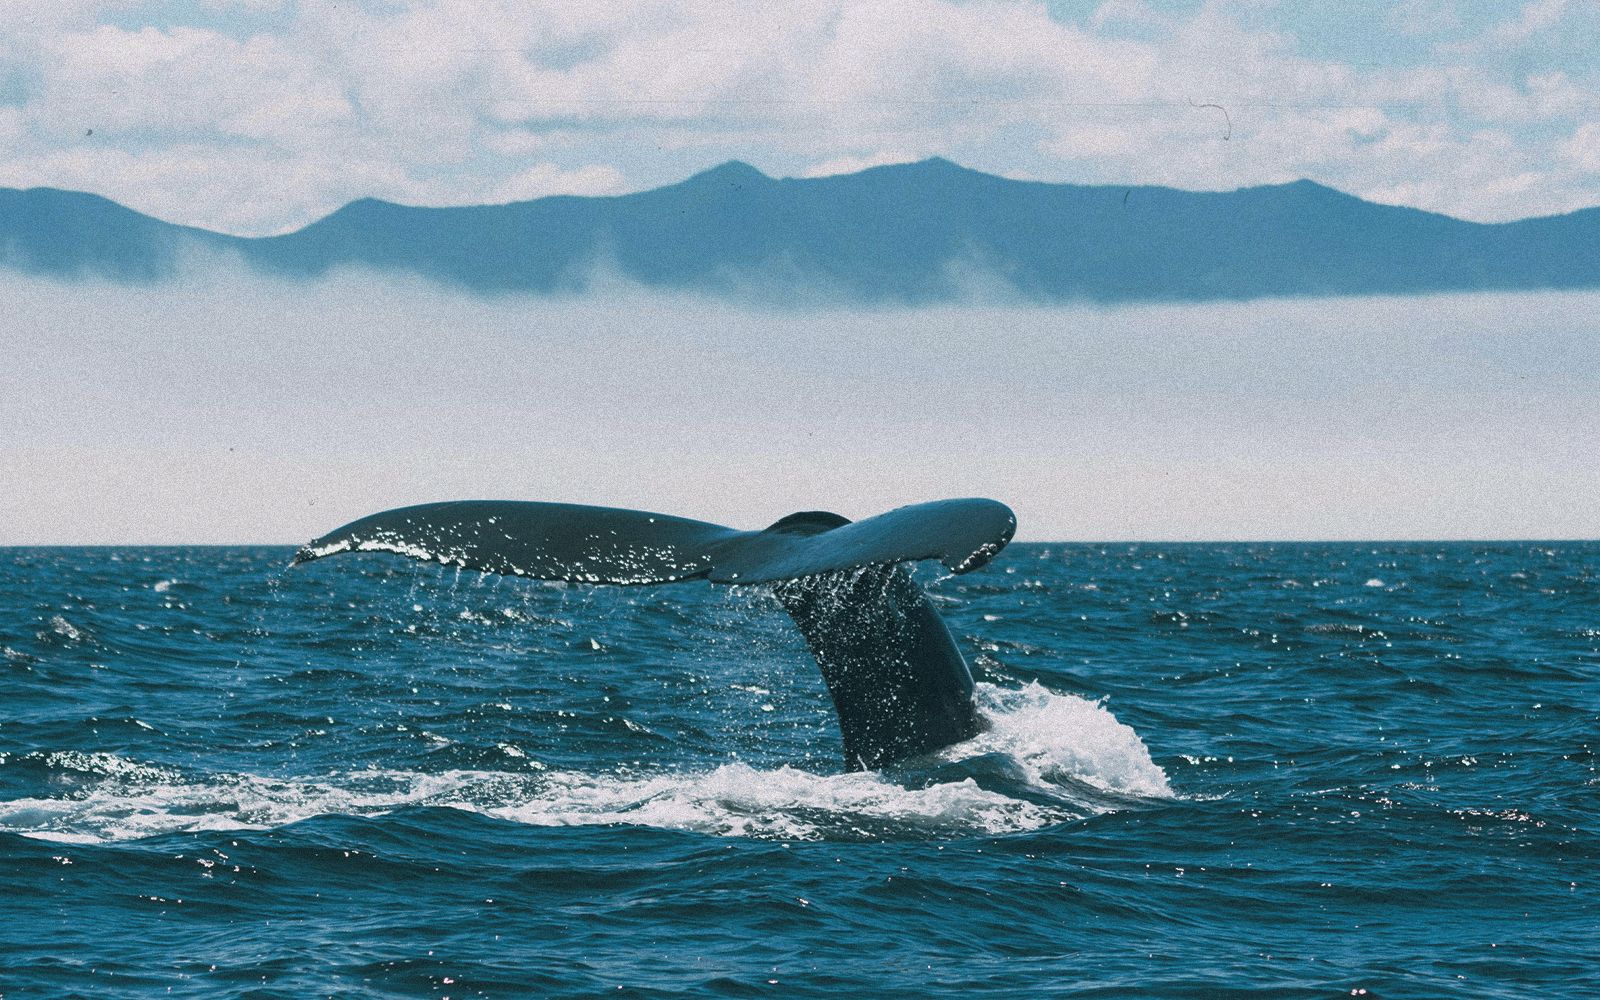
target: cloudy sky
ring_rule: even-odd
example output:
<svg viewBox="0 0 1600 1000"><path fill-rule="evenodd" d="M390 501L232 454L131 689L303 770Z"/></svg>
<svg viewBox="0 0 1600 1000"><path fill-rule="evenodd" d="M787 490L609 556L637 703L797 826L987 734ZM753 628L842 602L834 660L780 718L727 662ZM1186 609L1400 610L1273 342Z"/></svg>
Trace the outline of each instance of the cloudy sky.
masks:
<svg viewBox="0 0 1600 1000"><path fill-rule="evenodd" d="M1052 0L1048 3L927 0L544 2L352 0L0 0L0 186L57 186L94 191L169 220L249 235L290 230L362 195L433 205L515 200L555 193L614 193L652 187L735 157L777 176L816 175L935 155L1008 176L1075 182L1156 183L1211 190L1308 177L1368 198L1494 221L1600 205L1600 4L1578 0L1456 4L1431 0L1276 3L1271 0Z"/></svg>

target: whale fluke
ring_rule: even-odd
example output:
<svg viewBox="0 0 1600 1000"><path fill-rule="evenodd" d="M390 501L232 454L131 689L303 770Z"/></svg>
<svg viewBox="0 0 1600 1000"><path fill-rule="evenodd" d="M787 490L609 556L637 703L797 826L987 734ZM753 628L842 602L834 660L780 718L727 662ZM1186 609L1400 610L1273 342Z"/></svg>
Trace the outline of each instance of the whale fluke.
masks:
<svg viewBox="0 0 1600 1000"><path fill-rule="evenodd" d="M710 554L717 545L741 534L733 529L687 519L639 511L552 503L509 501L455 501L403 507L360 518L306 544L295 555L293 564L351 551L388 552L445 565L493 573L598 584L652 584L706 577L713 565Z"/></svg>
<svg viewBox="0 0 1600 1000"><path fill-rule="evenodd" d="M877 768L967 739L979 732L970 670L931 602L900 563L935 559L954 574L980 569L1011 540L1016 519L1005 505L986 499L954 499L908 506L857 522L820 510L792 514L759 531L745 531L667 515L620 509L524 501L455 501L398 508L358 519L306 544L290 565L348 552L383 552L483 572L597 584L638 585L698 580L739 585L767 585L798 626L817 661L838 712L848 769Z"/></svg>

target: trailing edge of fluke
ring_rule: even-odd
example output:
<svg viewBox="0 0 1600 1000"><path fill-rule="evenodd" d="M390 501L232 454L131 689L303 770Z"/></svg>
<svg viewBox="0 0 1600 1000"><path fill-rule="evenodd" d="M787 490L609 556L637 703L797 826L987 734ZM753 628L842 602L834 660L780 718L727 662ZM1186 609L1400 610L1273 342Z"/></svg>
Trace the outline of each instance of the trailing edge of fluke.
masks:
<svg viewBox="0 0 1600 1000"><path fill-rule="evenodd" d="M837 710L848 769L876 769L971 738L981 729L968 666L932 603L900 563L935 559L954 574L980 569L1010 541L1017 522L1006 505L987 499L954 499L907 506L856 523L836 514L815 511L792 514L759 531L744 531L667 515L621 509L522 501L458 501L403 507L358 519L308 543L297 552L291 565L348 552L386 552L476 571L593 584L641 585L697 580L739 585L765 584L798 625L817 661Z"/></svg>

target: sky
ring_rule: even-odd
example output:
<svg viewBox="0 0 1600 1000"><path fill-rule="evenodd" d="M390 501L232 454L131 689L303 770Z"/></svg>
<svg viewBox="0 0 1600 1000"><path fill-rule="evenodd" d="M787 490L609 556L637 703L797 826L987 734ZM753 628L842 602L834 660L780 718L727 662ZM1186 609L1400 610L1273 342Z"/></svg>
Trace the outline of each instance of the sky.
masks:
<svg viewBox="0 0 1600 1000"><path fill-rule="evenodd" d="M923 500L987 495L1012 505L1025 540L1600 538L1600 467L1592 452L1600 433L1600 293L1437 296L1105 308L969 305L922 308L777 310L613 286L604 296L478 298L388 276L350 274L302 285L214 268L178 289L0 275L0 356L0 544L300 543L368 512L447 499L534 499L639 508L758 529L795 510L829 509L855 519Z"/></svg>
<svg viewBox="0 0 1600 1000"><path fill-rule="evenodd" d="M93 191L164 219L243 235L290 231L362 196L430 206L512 201L559 193L604 194L649 189L735 157L776 176L818 175L937 155L1005 176L1067 182L1150 183L1213 191L1306 177L1372 200L1416 206L1485 222L1564 212L1600 202L1600 3L1572 0L1455 4L1431 0L1277 3L1270 0L1054 0L1048 3L935 0L681 0L620 3L356 0L0 0L0 187L50 186Z"/></svg>

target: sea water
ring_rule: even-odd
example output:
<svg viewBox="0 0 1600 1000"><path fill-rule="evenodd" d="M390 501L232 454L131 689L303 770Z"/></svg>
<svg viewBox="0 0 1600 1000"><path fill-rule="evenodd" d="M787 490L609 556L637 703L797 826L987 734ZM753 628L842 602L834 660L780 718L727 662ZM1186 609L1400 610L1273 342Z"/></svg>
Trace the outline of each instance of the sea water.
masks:
<svg viewBox="0 0 1600 1000"><path fill-rule="evenodd" d="M829 697L791 624L760 589L579 587L461 573L376 555L346 556L285 572L288 548L0 549L0 997L587 997L591 996L1594 997L1600 989L1600 543L1406 544L1014 545L985 570L959 578L918 571L975 670L986 733L890 772L844 773Z"/></svg>

